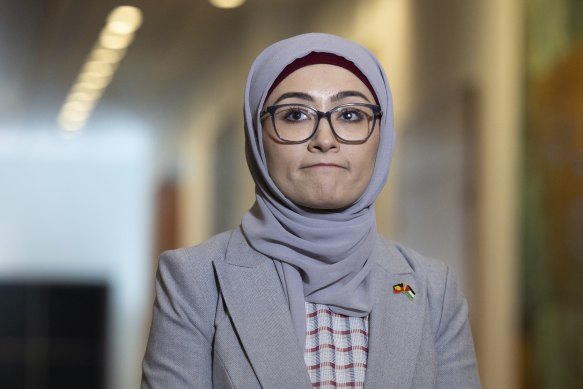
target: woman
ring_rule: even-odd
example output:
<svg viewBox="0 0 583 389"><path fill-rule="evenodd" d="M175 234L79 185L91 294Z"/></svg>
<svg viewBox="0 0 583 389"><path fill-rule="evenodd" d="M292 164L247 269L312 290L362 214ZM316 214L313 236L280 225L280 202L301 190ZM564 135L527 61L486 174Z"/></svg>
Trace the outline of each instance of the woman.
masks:
<svg viewBox="0 0 583 389"><path fill-rule="evenodd" d="M244 100L247 161L256 185L256 202L243 219L240 228L217 235L199 246L164 253L160 260L151 333L143 365L143 388L252 388L353 387L384 388L477 388L479 383L465 300L458 290L453 276L444 264L423 257L409 249L383 239L376 232L374 202L386 180L394 145L392 101L387 79L378 61L364 47L329 34L304 34L273 44L260 54L250 70Z"/></svg>

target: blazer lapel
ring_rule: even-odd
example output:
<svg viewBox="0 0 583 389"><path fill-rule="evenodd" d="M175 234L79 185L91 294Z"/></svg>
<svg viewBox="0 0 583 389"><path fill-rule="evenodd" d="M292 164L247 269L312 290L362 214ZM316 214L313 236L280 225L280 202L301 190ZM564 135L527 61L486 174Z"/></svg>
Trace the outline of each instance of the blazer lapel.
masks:
<svg viewBox="0 0 583 389"><path fill-rule="evenodd" d="M227 250L225 261L215 261L214 263L223 297L237 332L262 387L271 388L294 388L311 387L310 381L303 357L303 347L299 344L289 311L288 303L272 260L252 249L248 244L240 231L236 230L232 235Z"/></svg>
<svg viewBox="0 0 583 389"><path fill-rule="evenodd" d="M375 270L373 278L373 291L375 300L370 317L368 362L365 378L365 388L407 388L411 387L413 373L415 368L418 351L420 346L426 299L425 284L417 284L413 275L413 270L398 249L394 246L386 244L379 239L372 258L375 262ZM415 297L412 301L404 293L393 294L393 284L405 283L410 285L416 293Z"/></svg>

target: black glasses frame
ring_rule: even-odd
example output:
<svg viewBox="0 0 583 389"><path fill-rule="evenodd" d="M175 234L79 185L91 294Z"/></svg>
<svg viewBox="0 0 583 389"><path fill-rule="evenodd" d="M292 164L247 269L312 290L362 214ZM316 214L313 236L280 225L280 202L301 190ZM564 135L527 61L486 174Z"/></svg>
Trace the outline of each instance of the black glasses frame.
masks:
<svg viewBox="0 0 583 389"><path fill-rule="evenodd" d="M320 111L310 105L302 104L295 104L284 104L268 106L260 113L260 119L264 120L267 115L270 115L273 128L277 136L282 142L290 144L297 144L304 143L309 140L314 136L318 129L320 121L323 117L326 117L333 134L338 141L349 144L358 144L365 143L371 136L375 128L377 120L382 117L383 113L379 105L364 103L349 103L340 105L326 112ZM277 109L283 107L295 107L293 106L306 108L314 111L317 115L317 121L311 134L303 140L293 141L283 139L280 135L275 124L275 116L274 114ZM345 139L338 135L335 130L331 120L331 115L333 112L346 107L365 107L370 108L373 112L373 123L366 138L357 141Z"/></svg>

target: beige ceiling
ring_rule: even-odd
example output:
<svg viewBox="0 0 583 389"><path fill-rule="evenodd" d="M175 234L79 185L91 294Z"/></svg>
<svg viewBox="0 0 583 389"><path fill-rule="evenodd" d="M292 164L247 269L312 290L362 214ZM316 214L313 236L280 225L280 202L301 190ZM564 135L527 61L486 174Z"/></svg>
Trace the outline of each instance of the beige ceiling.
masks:
<svg viewBox="0 0 583 389"><path fill-rule="evenodd" d="M137 5L144 13L144 22L113 80L89 121L88 127L102 116L108 107L125 110L143 118L157 128L169 130L186 114L195 94L217 78L216 70L224 72L231 68L238 74L244 74L258 50L276 39L313 29L326 14L326 7L345 7L348 11L354 2L347 1L269 0L250 0L241 8L229 10L216 9L205 0L132 0L123 2L111 0L0 0L0 129L14 127L21 130L40 128L56 129L56 117L70 87L103 26L108 13L117 5ZM241 89L232 93L242 94Z"/></svg>

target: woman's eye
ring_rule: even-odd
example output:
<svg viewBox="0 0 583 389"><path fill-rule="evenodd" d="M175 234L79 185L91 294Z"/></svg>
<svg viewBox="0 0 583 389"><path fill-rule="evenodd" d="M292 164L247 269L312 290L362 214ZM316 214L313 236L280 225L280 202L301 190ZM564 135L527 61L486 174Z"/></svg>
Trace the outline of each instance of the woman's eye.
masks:
<svg viewBox="0 0 583 389"><path fill-rule="evenodd" d="M301 110L297 109L292 109L288 110L281 116L284 120L293 122L296 121L308 120L309 118L308 114L305 112Z"/></svg>
<svg viewBox="0 0 583 389"><path fill-rule="evenodd" d="M360 110L356 109L348 109L341 111L338 116L338 119L341 120L349 122L354 122L363 120L365 116Z"/></svg>

